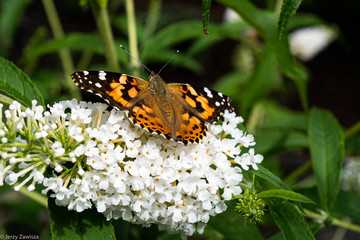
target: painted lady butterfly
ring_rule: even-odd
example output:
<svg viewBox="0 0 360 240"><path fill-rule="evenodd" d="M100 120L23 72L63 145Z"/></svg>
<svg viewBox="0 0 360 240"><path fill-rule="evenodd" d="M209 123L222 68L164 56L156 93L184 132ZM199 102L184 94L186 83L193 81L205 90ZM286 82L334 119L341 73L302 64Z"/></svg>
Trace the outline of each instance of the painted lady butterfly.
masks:
<svg viewBox="0 0 360 240"><path fill-rule="evenodd" d="M133 123L147 130L151 133L156 133L162 135L168 139L181 142L185 144L197 142L204 137L207 131L206 123L214 123L226 109L233 112L233 108L230 105L231 99L221 93L205 88L196 90L191 86L187 84L177 83L170 83L166 84L158 74L152 73L147 81L143 79L119 73L100 71L80 71L72 74L72 78L76 85L83 89L95 94L101 97L115 108L122 110L127 110L127 114Z"/></svg>

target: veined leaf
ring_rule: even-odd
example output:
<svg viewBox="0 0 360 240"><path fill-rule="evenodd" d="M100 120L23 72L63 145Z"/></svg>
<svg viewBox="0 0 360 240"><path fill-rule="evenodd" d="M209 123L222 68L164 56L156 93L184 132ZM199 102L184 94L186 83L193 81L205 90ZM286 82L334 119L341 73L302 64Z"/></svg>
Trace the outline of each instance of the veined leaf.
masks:
<svg viewBox="0 0 360 240"><path fill-rule="evenodd" d="M273 198L268 204L271 213L276 223L280 229L284 238L284 239L295 240L308 240L315 239L304 219L304 218L294 206L287 201Z"/></svg>
<svg viewBox="0 0 360 240"><path fill-rule="evenodd" d="M316 108L312 108L309 114L308 125L308 131L311 157L313 162L313 167L317 183L318 192L321 204L324 209L330 210L336 201L339 189L341 169L342 169L342 163L344 156L344 139L343 132L337 121L330 112Z"/></svg>
<svg viewBox="0 0 360 240"><path fill-rule="evenodd" d="M291 191L283 189L272 189L268 190L258 193L257 196L262 198L267 197L273 197L280 198L288 200L296 201L306 203L314 203L312 200L301 194Z"/></svg>
<svg viewBox="0 0 360 240"><path fill-rule="evenodd" d="M24 73L11 62L1 57L0 58L0 91L20 102L24 106L31 108L32 104L31 101L36 99L38 104L44 106L44 102L41 93L27 75Z"/></svg>
<svg viewBox="0 0 360 240"><path fill-rule="evenodd" d="M273 185L278 187L282 189L292 190L278 177L262 166L260 165L258 165L258 170L250 170L251 172L264 179L268 181L273 184Z"/></svg>

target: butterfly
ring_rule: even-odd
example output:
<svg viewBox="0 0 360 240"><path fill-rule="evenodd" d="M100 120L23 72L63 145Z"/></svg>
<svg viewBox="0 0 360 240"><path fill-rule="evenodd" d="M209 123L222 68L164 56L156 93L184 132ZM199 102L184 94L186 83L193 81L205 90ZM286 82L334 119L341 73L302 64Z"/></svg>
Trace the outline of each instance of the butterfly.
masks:
<svg viewBox="0 0 360 240"><path fill-rule="evenodd" d="M79 71L72 74L72 79L78 87L101 97L112 106L121 110L126 110L128 118L136 125L147 130L151 133L156 133L164 136L165 138L180 142L186 145L189 143L197 143L206 135L207 129L207 123L214 123L226 109L231 112L234 110L230 105L231 99L219 92L205 88L207 87L196 89L188 84L180 83L166 83L159 75L152 72L149 77L149 81L136 77L120 73L101 71Z"/></svg>

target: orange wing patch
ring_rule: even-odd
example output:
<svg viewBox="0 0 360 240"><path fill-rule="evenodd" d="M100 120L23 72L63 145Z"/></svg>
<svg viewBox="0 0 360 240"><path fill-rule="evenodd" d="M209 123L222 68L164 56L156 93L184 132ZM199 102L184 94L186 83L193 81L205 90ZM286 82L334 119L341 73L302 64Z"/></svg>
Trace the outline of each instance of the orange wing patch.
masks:
<svg viewBox="0 0 360 240"><path fill-rule="evenodd" d="M151 133L155 133L164 135L167 139L171 139L171 135L170 131L166 125L157 117L152 114L152 109L143 104L140 106L135 106L131 109L128 112L128 116L132 121L135 124L147 130Z"/></svg>
<svg viewBox="0 0 360 240"><path fill-rule="evenodd" d="M176 133L176 139L177 141L181 141L185 144L192 143L198 143L200 139L201 139L206 135L207 129L207 128L204 122L202 121L197 117L193 115L189 117L190 113L186 113L182 115L182 117L184 121L180 126L180 130Z"/></svg>

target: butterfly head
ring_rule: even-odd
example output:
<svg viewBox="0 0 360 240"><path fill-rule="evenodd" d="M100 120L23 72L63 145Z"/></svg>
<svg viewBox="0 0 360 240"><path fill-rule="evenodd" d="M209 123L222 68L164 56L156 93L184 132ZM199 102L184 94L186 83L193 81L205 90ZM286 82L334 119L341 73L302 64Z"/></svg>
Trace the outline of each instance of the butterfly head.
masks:
<svg viewBox="0 0 360 240"><path fill-rule="evenodd" d="M150 76L149 77L150 85L150 89L152 93L157 95L159 97L166 97L166 84L162 78L159 75L152 72Z"/></svg>

